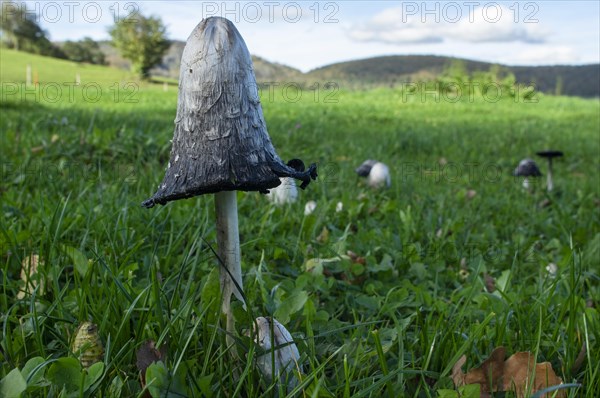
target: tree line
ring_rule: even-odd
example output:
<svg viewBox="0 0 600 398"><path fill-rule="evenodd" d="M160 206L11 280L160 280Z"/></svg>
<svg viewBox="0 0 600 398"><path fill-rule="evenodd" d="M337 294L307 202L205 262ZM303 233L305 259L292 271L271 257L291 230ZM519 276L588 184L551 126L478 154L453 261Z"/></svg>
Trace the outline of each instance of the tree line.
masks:
<svg viewBox="0 0 600 398"><path fill-rule="evenodd" d="M106 61L106 57L97 42L88 37L78 41L69 41L59 44L52 43L49 38L48 32L41 28L38 22L38 16L23 3L2 0L0 10L0 43L2 47L79 62L104 65ZM149 71L152 67L160 63L163 56L170 46L165 25L160 18L152 16L148 17L144 16L139 13L135 13L125 18L118 19L108 30L112 40L112 44L121 54L124 58L131 61L131 68L142 80L150 77Z"/></svg>

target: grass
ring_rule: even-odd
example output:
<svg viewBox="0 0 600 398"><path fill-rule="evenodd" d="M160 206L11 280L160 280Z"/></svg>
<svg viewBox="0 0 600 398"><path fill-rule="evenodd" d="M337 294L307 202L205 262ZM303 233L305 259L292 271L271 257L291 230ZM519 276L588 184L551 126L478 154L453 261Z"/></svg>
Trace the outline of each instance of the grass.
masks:
<svg viewBox="0 0 600 398"><path fill-rule="evenodd" d="M2 263L0 377L15 383L17 368L31 376L26 382L28 396L59 396L64 384L65 396L142 396L135 353L148 338L168 346L165 373L172 396L271 396L273 391L252 364L257 351L242 333L256 316L274 315L293 334L302 356L304 396L369 397L437 397L452 388L451 367L463 353L467 355L467 369L479 365L499 345L509 352L532 351L539 362L549 361L564 382L582 384L566 390L569 397L595 397L600 390L599 305L600 206L600 112L599 101L537 95L535 102L505 98L493 103L478 98L454 102L384 89L365 91L305 91L297 102L286 101L282 89L275 88L272 98L263 90L263 106L270 135L280 156L320 163L320 177L289 207L274 207L259 193L238 193L243 273L249 311L236 306L240 360L231 360L219 322L218 272L210 245L216 245L212 196L199 197L146 211L139 204L153 193L168 161L177 96L174 88L139 83L112 69L87 66L90 81L102 89L93 102L81 86L55 100L43 89L69 80L79 66L2 49L2 108L0 256ZM555 191L548 195L541 180L529 194L510 173L519 160L547 148L564 150L566 156L555 164ZM82 321L96 322L105 350L103 365L84 373L68 360L72 337ZM354 168L366 158L380 159L391 166L392 188L372 192L354 175ZM41 288L19 300L21 264L31 254L39 254ZM40 89L25 89L23 69L28 62L39 69ZM72 385L56 376L68 371L88 377ZM305 217L304 203L315 199L318 210ZM364 259L364 265L346 256L348 249ZM550 262L557 265L556 278L545 270ZM485 289L490 280L496 285L494 293ZM587 346L582 362L578 357L585 342ZM344 203L342 212L334 211L338 202ZM27 373L37 363L40 371ZM539 159L543 174L548 167Z"/></svg>

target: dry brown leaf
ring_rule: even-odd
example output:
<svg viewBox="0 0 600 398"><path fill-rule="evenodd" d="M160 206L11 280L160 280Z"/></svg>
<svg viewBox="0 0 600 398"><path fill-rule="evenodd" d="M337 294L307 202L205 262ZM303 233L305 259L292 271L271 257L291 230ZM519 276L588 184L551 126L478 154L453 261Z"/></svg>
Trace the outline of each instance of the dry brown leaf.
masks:
<svg viewBox="0 0 600 398"><path fill-rule="evenodd" d="M30 256L23 259L22 264L21 275L20 273L21 279L25 284L24 288L17 293L17 298L20 299L24 298L26 294L31 295L37 286L39 281L39 287L38 294L43 294L44 290L44 286L43 281L40 280L38 269L41 266L43 266L43 262L40 261L39 255L35 254L31 254Z"/></svg>
<svg viewBox="0 0 600 398"><path fill-rule="evenodd" d="M371 215L379 211L379 207L377 206L373 206L369 208L367 212L368 212L369 215Z"/></svg>
<svg viewBox="0 0 600 398"><path fill-rule="evenodd" d="M542 200L538 205L538 207L543 208L549 207L552 203L552 201L551 200L546 198L547 199Z"/></svg>
<svg viewBox="0 0 600 398"><path fill-rule="evenodd" d="M492 353L489 358L478 367L471 370L465 374L461 369L466 361L466 356L462 356L453 367L451 376L456 388L468 384L480 384L482 397L489 393L503 391L514 391L517 398L525 398L527 393L534 393L552 386L562 384L562 380L556 375L549 362L535 363L535 359L530 352L518 352L514 354L505 361L505 347L497 347ZM566 396L564 392L559 390L553 396L561 398ZM541 398L549 398L551 394L546 394Z"/></svg>
<svg viewBox="0 0 600 398"><path fill-rule="evenodd" d="M146 387L146 382L145 378L146 370L151 364L158 361L165 360L167 354L166 351L166 345L164 345L159 349L157 349L153 340L146 340L140 347L136 353L136 365L140 373L140 381L142 389ZM149 393L145 396L150 396Z"/></svg>
<svg viewBox="0 0 600 398"><path fill-rule="evenodd" d="M473 199L477 194L477 192L475 190L471 189L466 191L466 199Z"/></svg>
<svg viewBox="0 0 600 398"><path fill-rule="evenodd" d="M492 353L488 359L482 363L480 367L473 369L464 375L464 384L480 384L481 388L481 393L496 392L501 385L501 380L504 368L504 360L506 352L505 347L497 347Z"/></svg>
<svg viewBox="0 0 600 398"><path fill-rule="evenodd" d="M366 265L366 260L364 257L360 256L354 252L350 250L348 250L346 254L350 259L351 262L356 263L363 265Z"/></svg>
<svg viewBox="0 0 600 398"><path fill-rule="evenodd" d="M485 272L484 277L485 287L488 293L492 293L496 290L495 283L495 279L490 275L486 273Z"/></svg>
<svg viewBox="0 0 600 398"><path fill-rule="evenodd" d="M319 234L316 239L318 243L326 243L328 242L330 233L328 229L324 226Z"/></svg>
<svg viewBox="0 0 600 398"><path fill-rule="evenodd" d="M594 300L590 299L589 298L586 302L586 307L591 308L595 308L596 306Z"/></svg>
<svg viewBox="0 0 600 398"><path fill-rule="evenodd" d="M587 352L587 347L585 342L583 342L582 347L570 370L572 375L576 374L584 363L586 358Z"/></svg>
<svg viewBox="0 0 600 398"><path fill-rule="evenodd" d="M451 377L453 381L456 388L463 386L465 383L465 375L462 371L462 367L466 362L466 356L462 355L455 364L452 369L452 373Z"/></svg>
<svg viewBox="0 0 600 398"><path fill-rule="evenodd" d="M533 393L544 389L548 387L557 385L562 383L562 380L556 375L549 362L535 363L535 359L530 352L519 352L514 354L505 361L505 365L503 383L503 391L515 391L518 398L525 397L528 392ZM555 397L565 397L564 391L558 391ZM532 374L535 364L535 374L533 377L533 386L528 387L532 380ZM542 398L551 396L546 394Z"/></svg>

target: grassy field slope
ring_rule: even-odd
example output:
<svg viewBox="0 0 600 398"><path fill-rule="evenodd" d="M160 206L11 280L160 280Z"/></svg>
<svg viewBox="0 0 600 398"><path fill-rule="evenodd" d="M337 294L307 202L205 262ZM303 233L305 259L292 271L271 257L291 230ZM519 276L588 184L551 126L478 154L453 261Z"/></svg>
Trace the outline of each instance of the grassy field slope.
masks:
<svg viewBox="0 0 600 398"><path fill-rule="evenodd" d="M40 91L53 82L71 81L77 65L2 50L0 230L0 327L0 395L15 390L33 397L68 396L134 397L143 395L135 352L150 338L169 352L146 376L155 396L221 397L230 396L269 397L277 387L262 377L254 362L260 353L245 334L256 316L274 316L292 333L301 354L302 372L296 396L343 397L479 397L479 392L457 392L451 379L453 365L466 354L465 371L481 365L495 348L503 345L509 355L528 350L538 362L548 362L565 383L564 397L596 398L600 389L600 283L597 270L600 253L600 101L538 94L533 98L503 96L494 102L483 96L459 99L387 89L348 91L327 87L294 93L279 87L262 93L262 105L271 140L283 160L298 158L319 164L319 177L289 206L277 207L257 192L237 193L247 311L235 302L237 357L232 358L219 317L219 275L213 249L216 239L212 194L146 209L140 203L155 192L169 160L177 99L176 89L159 85L127 86L128 75L103 67L86 67L103 92L96 101L78 87L72 96L22 95L25 64L40 71ZM548 167L534 152L545 149L562 150L566 156L554 162L554 192L546 192L544 177L533 181L530 192L511 173L522 158L535 158L545 176ZM95 367L83 372L70 344L78 326L86 320L96 324L105 349ZM371 190L353 170L369 157L389 164L392 179L390 190ZM25 286L23 265L37 255L38 267ZM305 204L312 199L318 204L313 214L304 214ZM109 90L116 84L126 95Z"/></svg>
<svg viewBox="0 0 600 398"><path fill-rule="evenodd" d="M26 69L27 65L31 65L32 75L32 81L37 80L40 84L55 83L61 84L66 83L70 84L75 83L77 74L79 76L81 84L95 83L107 86L117 83L136 80L128 71L96 65L75 63L70 61L36 55L4 48L0 48L0 81L5 82L25 83L26 79Z"/></svg>

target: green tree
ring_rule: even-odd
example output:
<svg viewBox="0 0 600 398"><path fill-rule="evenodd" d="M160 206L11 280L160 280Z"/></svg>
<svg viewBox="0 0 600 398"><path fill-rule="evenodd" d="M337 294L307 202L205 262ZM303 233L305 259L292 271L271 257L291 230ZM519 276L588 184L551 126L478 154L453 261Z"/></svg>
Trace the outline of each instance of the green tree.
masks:
<svg viewBox="0 0 600 398"><path fill-rule="evenodd" d="M11 1L2 1L0 9L0 29L2 33L2 44L14 49L33 53L61 58L65 58L64 53L49 40L45 31L36 23L37 15L26 8L24 3L19 4Z"/></svg>
<svg viewBox="0 0 600 398"><path fill-rule="evenodd" d="M166 37L166 28L159 17L145 17L138 14L130 18L118 20L113 27L109 29L113 44L121 53L123 57L131 61L133 71L143 79L149 78L149 73L150 69L161 61L162 57L169 48L170 44Z"/></svg>
<svg viewBox="0 0 600 398"><path fill-rule="evenodd" d="M104 65L106 62L105 55L101 50L99 44L89 37L85 37L83 40L74 42L75 41L68 41L63 44L62 49L69 60L76 62L85 62L87 63Z"/></svg>
<svg viewBox="0 0 600 398"><path fill-rule="evenodd" d="M0 5L0 28L2 41L2 45L11 48L19 49L19 42L21 38L18 35L19 26L25 17L24 13L20 6L12 2L2 1Z"/></svg>

